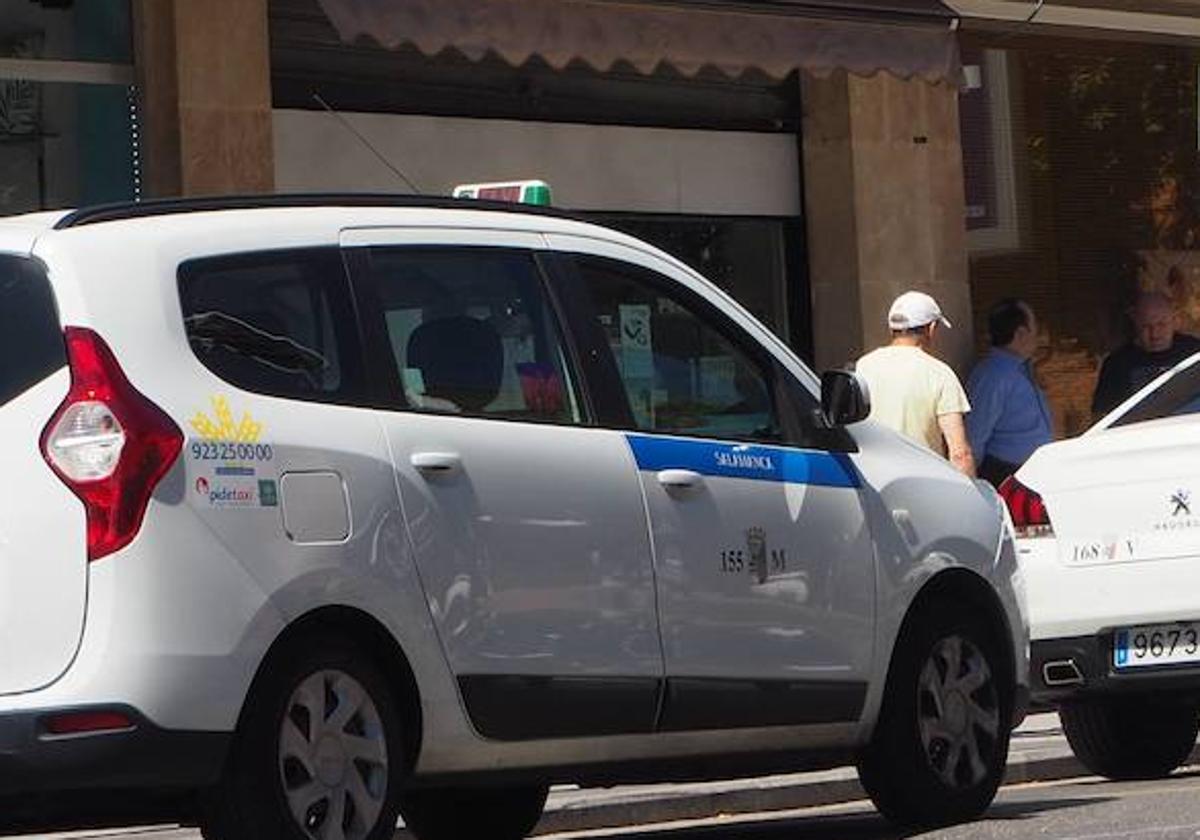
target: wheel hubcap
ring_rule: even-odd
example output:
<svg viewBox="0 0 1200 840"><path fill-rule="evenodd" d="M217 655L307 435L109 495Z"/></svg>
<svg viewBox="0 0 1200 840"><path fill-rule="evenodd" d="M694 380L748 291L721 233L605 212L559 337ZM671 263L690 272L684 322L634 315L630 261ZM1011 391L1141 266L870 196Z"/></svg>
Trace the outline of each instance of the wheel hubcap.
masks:
<svg viewBox="0 0 1200 840"><path fill-rule="evenodd" d="M959 691L951 690L946 698L944 719L947 727L952 733L960 736L964 734L968 723L968 709L967 702Z"/></svg>
<svg viewBox="0 0 1200 840"><path fill-rule="evenodd" d="M317 775L320 781L328 787L334 787L341 784L344 780L346 768L346 756L337 739L326 735L321 738L316 749L316 761Z"/></svg>
<svg viewBox="0 0 1200 840"><path fill-rule="evenodd" d="M987 777L999 741L1000 722L997 686L986 657L972 641L954 634L935 644L921 672L918 685L918 722L922 744L930 766L945 785L953 789L966 789L978 784Z"/></svg>
<svg viewBox="0 0 1200 840"><path fill-rule="evenodd" d="M373 829L382 810L387 789L388 756L385 736L379 713L369 694L357 680L340 670L324 670L311 675L296 688L287 704L280 731L279 752L279 772L288 806L294 819L309 837L325 840L361 840Z"/></svg>

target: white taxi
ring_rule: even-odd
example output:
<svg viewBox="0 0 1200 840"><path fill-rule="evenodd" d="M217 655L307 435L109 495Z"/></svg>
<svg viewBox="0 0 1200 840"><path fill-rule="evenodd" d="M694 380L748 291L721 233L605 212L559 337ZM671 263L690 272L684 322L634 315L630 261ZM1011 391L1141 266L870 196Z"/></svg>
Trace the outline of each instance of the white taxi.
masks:
<svg viewBox="0 0 1200 840"><path fill-rule="evenodd" d="M997 494L868 420L868 404L852 373L814 374L775 336L696 272L646 243L553 211L466 200L343 195L164 201L23 216L0 224L0 505L0 794L23 802L42 792L60 820L80 791L134 807L169 799L212 840L393 837L398 812L420 840L517 840L536 824L550 784L717 777L854 763L884 815L908 823L969 819L988 806L1004 773L1009 733L1026 704L1026 623L1012 534Z"/></svg>

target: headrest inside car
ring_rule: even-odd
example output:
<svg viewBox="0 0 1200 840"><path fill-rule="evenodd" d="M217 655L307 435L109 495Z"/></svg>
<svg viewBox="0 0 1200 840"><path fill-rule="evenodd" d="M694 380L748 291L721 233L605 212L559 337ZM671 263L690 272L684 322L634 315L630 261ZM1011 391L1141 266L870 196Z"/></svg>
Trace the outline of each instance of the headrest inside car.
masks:
<svg viewBox="0 0 1200 840"><path fill-rule="evenodd" d="M497 398L503 377L503 347L498 333L488 322L465 316L453 316L422 323L410 336L407 348L407 365L421 370L426 395L450 401L467 413L479 412Z"/></svg>

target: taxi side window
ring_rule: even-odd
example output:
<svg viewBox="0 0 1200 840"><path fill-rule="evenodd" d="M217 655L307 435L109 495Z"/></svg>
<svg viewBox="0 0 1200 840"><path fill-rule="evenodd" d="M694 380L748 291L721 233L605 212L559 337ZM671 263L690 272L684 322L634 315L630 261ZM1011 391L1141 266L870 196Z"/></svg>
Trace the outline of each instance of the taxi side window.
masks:
<svg viewBox="0 0 1200 840"><path fill-rule="evenodd" d="M359 256L362 280L381 317L389 368L393 364L402 398L391 400L413 410L537 422L580 424L584 419L561 338L536 265L530 253L488 248L447 248L377 247Z"/></svg>
<svg viewBox="0 0 1200 840"><path fill-rule="evenodd" d="M647 270L612 260L582 256L575 258L581 287L590 304L590 315L604 337L630 409L633 427L642 431L751 441L780 442L783 438L769 366L753 356L686 299L669 290L669 282Z"/></svg>
<svg viewBox="0 0 1200 840"><path fill-rule="evenodd" d="M334 247L240 254L191 260L179 268L179 290L187 338L198 359L218 377L252 392L319 402L356 403L363 401L363 376L359 344L349 286L340 255Z"/></svg>

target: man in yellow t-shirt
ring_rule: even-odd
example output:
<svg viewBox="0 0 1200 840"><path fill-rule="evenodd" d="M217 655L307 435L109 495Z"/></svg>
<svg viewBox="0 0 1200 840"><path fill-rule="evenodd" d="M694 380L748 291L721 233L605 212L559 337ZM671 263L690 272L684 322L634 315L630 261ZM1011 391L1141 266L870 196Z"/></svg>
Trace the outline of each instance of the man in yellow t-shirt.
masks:
<svg viewBox="0 0 1200 840"><path fill-rule="evenodd" d="M953 369L929 353L938 328L951 326L933 297L921 292L907 291L893 302L887 319L893 337L889 345L867 353L857 362L856 370L867 381L871 405L871 417L949 459L954 466L971 478L975 475L974 460L965 431L964 415L971 410L966 394Z"/></svg>

